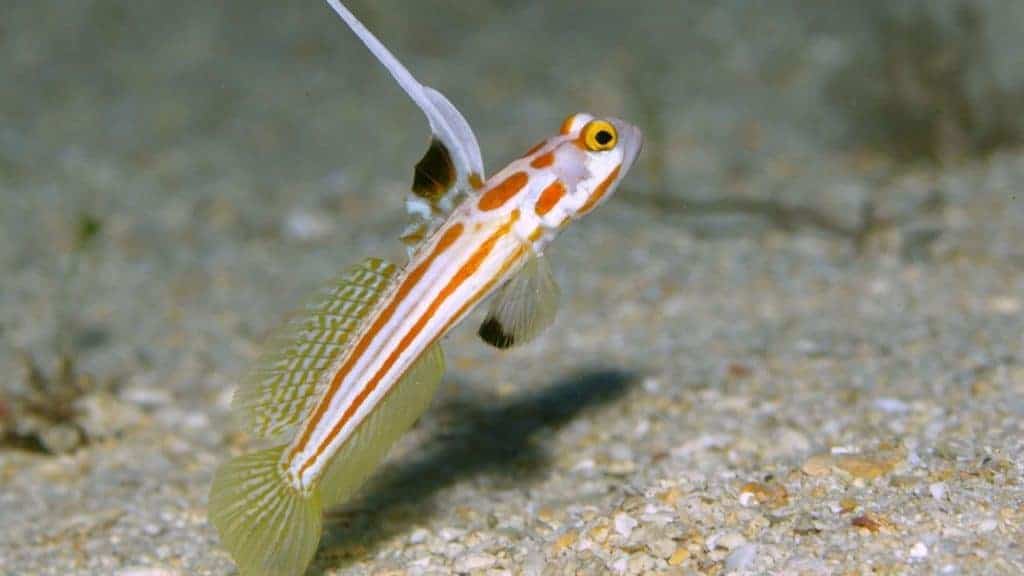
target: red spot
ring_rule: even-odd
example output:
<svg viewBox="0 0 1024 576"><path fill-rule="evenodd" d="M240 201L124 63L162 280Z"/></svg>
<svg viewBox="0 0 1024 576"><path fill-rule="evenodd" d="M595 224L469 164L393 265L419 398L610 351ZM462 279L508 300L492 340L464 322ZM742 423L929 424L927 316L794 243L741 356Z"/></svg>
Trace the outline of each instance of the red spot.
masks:
<svg viewBox="0 0 1024 576"><path fill-rule="evenodd" d="M530 162L530 166L536 169L544 168L550 166L554 163L554 156L553 152L548 152L535 158Z"/></svg>
<svg viewBox="0 0 1024 576"><path fill-rule="evenodd" d="M564 197L566 190L564 186L560 181L556 180L542 191L535 205L535 210L538 216L543 216L546 214Z"/></svg>

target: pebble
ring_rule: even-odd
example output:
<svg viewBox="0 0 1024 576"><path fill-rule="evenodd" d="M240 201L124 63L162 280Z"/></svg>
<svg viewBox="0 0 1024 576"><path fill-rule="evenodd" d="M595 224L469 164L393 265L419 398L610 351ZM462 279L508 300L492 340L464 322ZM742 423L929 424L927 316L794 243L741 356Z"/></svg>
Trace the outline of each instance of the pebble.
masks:
<svg viewBox="0 0 1024 576"><path fill-rule="evenodd" d="M429 533L426 529L420 528L415 530L410 534L409 539L409 543L413 545L421 544L427 540Z"/></svg>
<svg viewBox="0 0 1024 576"><path fill-rule="evenodd" d="M669 565L674 566L678 566L687 560L690 556L690 552L685 548L679 546L672 554L667 561Z"/></svg>
<svg viewBox="0 0 1024 576"><path fill-rule="evenodd" d="M940 482L936 482L929 485L929 492L932 498L940 501L944 499L946 495L946 487L944 483Z"/></svg>
<svg viewBox="0 0 1024 576"><path fill-rule="evenodd" d="M183 576L183 574L176 570L167 568L149 567L132 567L119 570L114 574L117 576Z"/></svg>
<svg viewBox="0 0 1024 576"><path fill-rule="evenodd" d="M910 558L917 559L922 559L927 557L929 553L928 547L922 542L917 542L911 547L909 554Z"/></svg>
<svg viewBox="0 0 1024 576"><path fill-rule="evenodd" d="M996 529L998 525L997 520L993 519L986 519L978 524L978 528L977 528L979 532L990 532Z"/></svg>
<svg viewBox="0 0 1024 576"><path fill-rule="evenodd" d="M616 532L625 538L628 538L638 523L633 517L625 513L619 513L614 518L614 525Z"/></svg>
<svg viewBox="0 0 1024 576"><path fill-rule="evenodd" d="M329 236L333 230L332 221L322 214L300 209L292 211L286 218L284 225L284 232L287 237L301 241L315 241Z"/></svg>
<svg viewBox="0 0 1024 576"><path fill-rule="evenodd" d="M719 548L731 551L747 543L747 539L738 533L732 532L722 534L714 535L708 539L706 546L708 550L712 550Z"/></svg>
<svg viewBox="0 0 1024 576"><path fill-rule="evenodd" d="M900 399L888 397L882 397L875 399L874 406L881 411L890 414L902 414L908 412L910 408L908 404Z"/></svg>
<svg viewBox="0 0 1024 576"><path fill-rule="evenodd" d="M743 544L730 552L725 561L725 568L727 572L741 571L749 568L756 558L757 554L757 546L753 544Z"/></svg>
<svg viewBox="0 0 1024 576"><path fill-rule="evenodd" d="M457 572L466 573L485 570L494 566L497 562L497 558L490 554L478 553L474 553L462 557L457 560L454 567Z"/></svg>
<svg viewBox="0 0 1024 576"><path fill-rule="evenodd" d="M668 538L661 538L650 543L648 546L649 551L655 556L663 559L671 557L678 547L675 542Z"/></svg>

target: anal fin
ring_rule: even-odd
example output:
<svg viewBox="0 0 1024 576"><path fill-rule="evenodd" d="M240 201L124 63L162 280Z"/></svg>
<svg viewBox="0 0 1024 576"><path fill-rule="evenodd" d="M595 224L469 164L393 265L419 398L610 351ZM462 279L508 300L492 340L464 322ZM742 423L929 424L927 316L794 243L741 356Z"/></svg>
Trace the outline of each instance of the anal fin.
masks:
<svg viewBox="0 0 1024 576"><path fill-rule="evenodd" d="M319 487L326 507L343 503L362 485L402 434L407 431L429 406L444 373L444 359L440 344L434 344L423 353L373 410L355 429L342 446L329 465Z"/></svg>

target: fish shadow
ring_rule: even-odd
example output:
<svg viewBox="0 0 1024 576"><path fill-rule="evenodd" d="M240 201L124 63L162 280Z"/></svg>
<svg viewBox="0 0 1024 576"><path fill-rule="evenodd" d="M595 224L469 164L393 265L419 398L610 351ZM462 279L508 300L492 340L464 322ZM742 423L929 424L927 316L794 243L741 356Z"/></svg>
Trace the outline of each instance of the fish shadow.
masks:
<svg viewBox="0 0 1024 576"><path fill-rule="evenodd" d="M527 393L496 404L493 397L475 397L463 393L435 407L441 421L436 436L406 458L387 466L367 483L367 489L348 504L329 513L325 521L326 529L312 574L319 574L371 555L379 545L428 520L436 509L435 494L467 478L480 477L494 490L513 489L542 478L550 466L551 458L544 445L549 433L556 431L586 410L614 402L625 394L637 380L635 374L619 370L597 369L573 374L543 389Z"/></svg>

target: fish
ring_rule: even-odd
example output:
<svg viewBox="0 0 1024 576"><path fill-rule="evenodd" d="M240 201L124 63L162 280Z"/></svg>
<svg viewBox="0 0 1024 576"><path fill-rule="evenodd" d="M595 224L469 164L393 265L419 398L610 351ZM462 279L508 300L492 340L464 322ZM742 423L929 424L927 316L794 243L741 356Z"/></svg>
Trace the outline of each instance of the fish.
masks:
<svg viewBox="0 0 1024 576"><path fill-rule="evenodd" d="M444 373L441 339L487 298L491 298L478 334L485 343L503 350L534 340L554 320L561 295L544 250L562 229L606 203L635 162L643 145L642 131L623 120L580 112L569 115L556 131L490 177L486 177L478 142L467 120L441 92L420 83L339 0L325 0L426 115L432 135L426 153L413 169L413 183L405 203L412 221L401 237L410 255L403 267L378 258L368 258L333 280L312 299L305 312L280 328L236 391L232 406L247 430L270 446L230 459L216 471L209 496L208 517L243 575L301 575L314 557L321 534L323 509L344 503L362 486L393 445L427 409Z"/></svg>

